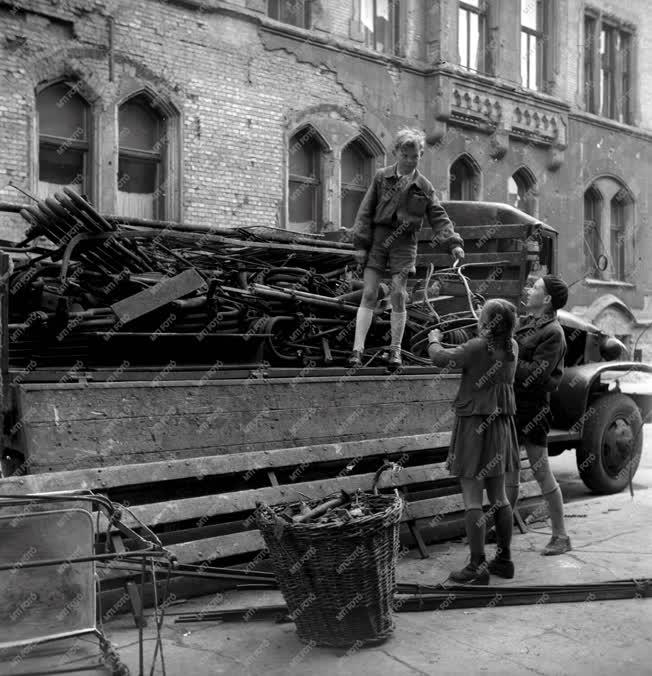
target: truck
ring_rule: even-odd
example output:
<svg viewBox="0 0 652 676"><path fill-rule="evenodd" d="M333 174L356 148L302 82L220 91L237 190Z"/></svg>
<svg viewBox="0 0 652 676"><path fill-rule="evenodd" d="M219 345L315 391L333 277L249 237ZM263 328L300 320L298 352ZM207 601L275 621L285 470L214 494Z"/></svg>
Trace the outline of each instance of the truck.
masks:
<svg viewBox="0 0 652 676"><path fill-rule="evenodd" d="M291 302L291 312L252 318L248 328L217 336L194 329L193 338L169 328L165 319L150 333L108 323L104 314L68 304L45 284L36 287L39 303L53 303L42 322L53 321L60 332L46 345L30 335L30 322L14 323L11 305L21 294L11 293L7 279L16 283L3 256L2 330L3 452L0 495L94 492L129 507L124 516L131 528L148 527L181 563L235 565L259 561L264 546L251 518L258 501L279 504L305 498L320 498L340 490L368 490L380 465L390 459L399 469L380 490L400 490L406 501L402 536L427 556L425 542L462 533L463 509L459 486L443 467L453 422L452 405L460 375L427 364L424 322L444 327L448 342L459 343L475 334L474 308L488 298L501 297L520 305L523 288L539 275L557 272L558 231L538 219L502 203L449 201L442 204L465 240L464 270L453 270L450 256L435 247L428 227L420 233L416 278L410 282L410 306L416 318L406 329L404 368L390 373L382 362L382 349L374 352L368 366L352 371L345 362L353 337L349 329L356 305L334 298L325 304L334 315L316 330L309 309L322 297L296 289L277 266L279 260L295 266L327 258L344 276L352 272L353 248L342 233L296 237L272 229L230 234L212 229L107 216L102 223L113 224L110 237L134 253L133 241L165 241L166 261L178 260L170 242L189 242L197 236L218 255L228 241L239 251L254 249L258 261L266 250L276 263L264 273L275 277L276 287L258 283L238 269L244 285L238 290L219 280L200 290L180 290L162 299L176 312L210 306L210 287L227 294L240 293L245 306L259 290L270 304ZM649 418L650 396L623 381L629 373L652 373L651 365L632 360L622 342L568 312L558 312L569 345L563 380L552 398L553 427L549 436L550 455L575 450L579 474L588 488L595 493L617 493L631 483L641 458L643 422ZM64 278L78 247L91 263L108 235L99 233L64 242L52 269ZM521 475L521 516L541 512L543 501L527 461ZM75 313L98 331L85 334L93 350L55 322ZM114 572L102 582L107 596L116 599L126 574ZM227 363L237 345L249 347L248 359ZM18 256L24 243L3 242L2 249ZM97 538L113 541L108 523L102 523ZM154 273L141 272L132 276L142 287ZM218 315L235 327L228 303ZM356 289L349 276L344 297ZM379 336L384 330L381 308L377 322ZM127 535L122 546L134 545Z"/></svg>

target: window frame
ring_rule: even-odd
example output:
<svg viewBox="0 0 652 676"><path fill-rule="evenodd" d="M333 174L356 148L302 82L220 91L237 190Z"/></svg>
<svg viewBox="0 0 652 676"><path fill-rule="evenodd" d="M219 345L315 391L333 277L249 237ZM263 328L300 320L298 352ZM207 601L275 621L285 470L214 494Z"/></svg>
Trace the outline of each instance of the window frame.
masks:
<svg viewBox="0 0 652 676"><path fill-rule="evenodd" d="M584 13L583 30L584 48L583 53L585 82L584 87L584 108L587 112L628 125L635 125L635 114L636 79L634 72L634 46L637 34L636 29L625 22L605 15L597 9L587 8ZM604 31L609 37L609 69L605 69L602 57L602 35ZM588 28L593 30L588 35Z"/></svg>
<svg viewBox="0 0 652 676"><path fill-rule="evenodd" d="M604 254L604 244L602 240L602 214L604 198L598 186L593 181L584 192L583 199L583 245L584 267L585 273L595 279L603 279L603 273L598 266L598 258ZM592 219L587 219L587 211L586 207L588 197L592 202L592 210L595 212ZM587 236L587 228L591 223L591 236ZM589 257L594 260L591 264Z"/></svg>
<svg viewBox="0 0 652 676"><path fill-rule="evenodd" d="M64 77L48 83L35 89L36 138L35 175L36 192L41 181L40 176L40 152L42 146L57 150L64 146L68 149L76 150L82 152L82 167L81 172L82 178L80 193L87 196L92 202L94 198L93 181L93 152L94 122L91 103L80 92L84 85L83 81L79 80L75 81L74 86L69 88L69 92L74 90L74 95L79 96L84 104L84 124L85 140L81 141L71 137L67 138L41 132L40 113L38 109L38 97L49 88L61 85L67 85L68 80Z"/></svg>
<svg viewBox="0 0 652 676"><path fill-rule="evenodd" d="M610 233L609 250L611 265L612 277L612 281L627 282L626 275L627 258L626 251L627 221L628 200L626 195L619 199L619 192L610 199L610 220L609 227ZM614 219L614 213L618 214L619 218ZM613 222L616 220L620 221L616 224ZM617 255L614 255L615 248Z"/></svg>
<svg viewBox="0 0 652 676"><path fill-rule="evenodd" d="M514 207L536 218L538 214L538 186L536 178L532 171L527 166L522 165L513 172L508 178L508 200L513 193L509 193L509 179L513 180L517 188L516 196L518 203Z"/></svg>
<svg viewBox="0 0 652 676"><path fill-rule="evenodd" d="M401 0L387 0L389 15L389 20L390 28L389 33L392 45L385 49L379 49L378 45L376 24L378 16L377 7L378 0L358 0L360 13L360 26L363 37L363 41L366 47L380 53L392 56L400 56L401 48L402 19L401 14L402 9ZM372 11L374 27L372 32L362 23L363 6L366 1L372 3Z"/></svg>
<svg viewBox="0 0 652 676"><path fill-rule="evenodd" d="M522 3L527 0L522 0L519 9L519 41L521 82L522 86L533 91L546 92L547 64L546 43L549 32L548 27L550 22L548 14L550 5L542 0L536 0L537 29L522 25ZM536 67L534 87L530 81L530 40L536 40ZM527 50L527 78L523 81L523 36L526 36Z"/></svg>
<svg viewBox="0 0 652 676"><path fill-rule="evenodd" d="M168 215L166 205L168 183L166 155L167 145L167 120L163 114L153 106L149 97L143 92L139 92L120 102L116 107L118 140L117 149L118 164L115 173L116 201L120 192L119 166L122 158L155 163L155 181L153 220L166 220ZM156 125L155 136L160 150L150 151L131 147L120 144L120 108L129 103L136 101L141 105L146 105L152 110ZM161 137L166 139L165 144L160 141Z"/></svg>
<svg viewBox="0 0 652 676"><path fill-rule="evenodd" d="M308 124L296 129L288 138L288 153L291 153L294 145L300 142L300 137L309 132L314 136L313 141L317 148L315 163L318 172L318 176L305 176L291 173L291 163L288 155L287 225L306 223L304 221L294 221L291 217L290 202L293 192L291 188L292 184L309 185L317 187L313 192L312 209L315 218L311 221L318 231L323 225L323 201L324 177L323 156L325 151L318 133L312 125Z"/></svg>
<svg viewBox="0 0 652 676"><path fill-rule="evenodd" d="M463 0L459 0L458 5L458 27L457 44L459 64L466 71L483 74L488 74L488 64L487 51L489 42L488 29L488 11L487 0L479 0L478 7L469 4ZM460 19L463 12L466 16L465 26L467 30L467 49L466 60L470 61L470 15L475 14L478 18L478 69L472 68L464 63L465 59L462 56L460 47L460 38L462 26Z"/></svg>
<svg viewBox="0 0 652 676"><path fill-rule="evenodd" d="M466 201L479 201L481 198L481 189L482 173L474 159L467 153L463 153L456 157L450 165L448 172L448 198L454 202L456 198L453 197L453 187L452 176L458 177L453 170L456 164L461 163L465 169L466 179L460 186L460 195L459 200Z"/></svg>
<svg viewBox="0 0 652 676"><path fill-rule="evenodd" d="M313 17L312 0L267 0L267 16L276 21L302 29L309 30L312 26ZM282 19L284 6L290 3L303 5L302 20L302 24L300 25ZM272 12L272 3L277 8L278 12ZM279 14L275 17L273 14Z"/></svg>
<svg viewBox="0 0 652 676"><path fill-rule="evenodd" d="M339 222L341 227L345 227L343 223L343 206L345 193L354 192L361 194L363 198L372 182L373 182L374 168L376 158L365 142L362 137L358 136L347 143L342 148L340 154L340 187ZM368 174L364 178L364 182L360 184L345 182L342 177L342 170L344 166L344 152L353 145L356 145L365 156L364 160L367 166Z"/></svg>

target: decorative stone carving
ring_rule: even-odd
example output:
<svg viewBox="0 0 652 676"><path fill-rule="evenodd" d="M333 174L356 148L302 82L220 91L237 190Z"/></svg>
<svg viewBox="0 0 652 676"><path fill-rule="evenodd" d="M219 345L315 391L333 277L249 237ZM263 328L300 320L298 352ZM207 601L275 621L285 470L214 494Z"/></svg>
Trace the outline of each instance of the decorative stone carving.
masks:
<svg viewBox="0 0 652 676"><path fill-rule="evenodd" d="M498 126L502 119L502 107L500 101L474 91L455 87L452 92L451 109L451 117L470 122L474 121L487 123L493 126Z"/></svg>
<svg viewBox="0 0 652 676"><path fill-rule="evenodd" d="M565 156L564 149L557 145L553 145L548 149L547 166L548 170L553 171L557 171L562 164L565 160Z"/></svg>
<svg viewBox="0 0 652 676"><path fill-rule="evenodd" d="M517 136L525 137L529 140L533 140L549 144L554 144L565 148L565 126L557 116L550 112L527 108L519 105L514 108L512 119L512 133Z"/></svg>

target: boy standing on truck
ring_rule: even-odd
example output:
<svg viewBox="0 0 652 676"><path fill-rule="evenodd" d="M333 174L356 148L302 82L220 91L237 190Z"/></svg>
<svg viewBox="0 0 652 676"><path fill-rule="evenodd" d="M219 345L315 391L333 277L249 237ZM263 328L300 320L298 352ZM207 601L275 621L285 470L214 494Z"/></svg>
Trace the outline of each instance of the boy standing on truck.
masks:
<svg viewBox="0 0 652 676"><path fill-rule="evenodd" d="M557 318L557 310L563 308L568 299L568 287L558 276L546 275L537 280L527 291L526 309L530 312L520 321L514 336L519 346L519 354L514 385L517 404L516 420L520 443L525 446L532 470L548 506L552 525L552 537L541 555L559 555L571 550L571 542L565 530L563 500L561 490L551 470L548 457L547 436L550 429L550 393L557 389L563 373L564 363L567 348L563 330ZM506 491L513 509L518 499L519 475L515 472L506 475Z"/></svg>
<svg viewBox="0 0 652 676"><path fill-rule="evenodd" d="M403 129L398 132L394 145L396 163L377 172L359 208L353 230L353 239L358 263L364 267L364 286L362 299L357 313L354 345L349 364L354 367L361 367L366 337L372 322L376 305L379 285L388 267L392 276L391 303L391 340L389 366L394 368L401 367L401 345L406 322L406 293L408 276L415 274L418 234L426 217L433 231L432 243L445 246L455 259L464 258L463 239L455 232L451 222L436 196L432 184L419 172L417 167L425 149L425 136L419 129Z"/></svg>

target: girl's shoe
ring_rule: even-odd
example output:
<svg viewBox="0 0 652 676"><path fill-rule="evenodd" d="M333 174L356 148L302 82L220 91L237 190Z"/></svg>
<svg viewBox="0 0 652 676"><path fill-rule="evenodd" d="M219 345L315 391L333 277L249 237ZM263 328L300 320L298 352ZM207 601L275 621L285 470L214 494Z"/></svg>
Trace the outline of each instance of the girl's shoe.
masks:
<svg viewBox="0 0 652 676"><path fill-rule="evenodd" d="M481 585L488 585L490 577L488 567L486 562L479 565L469 564L464 568L462 570L453 572L449 575L449 579L462 584Z"/></svg>
<svg viewBox="0 0 652 676"><path fill-rule="evenodd" d="M488 562L488 569L491 574L507 579L513 579L515 570L513 562L510 560L497 557Z"/></svg>

